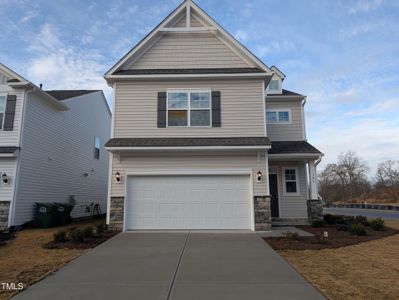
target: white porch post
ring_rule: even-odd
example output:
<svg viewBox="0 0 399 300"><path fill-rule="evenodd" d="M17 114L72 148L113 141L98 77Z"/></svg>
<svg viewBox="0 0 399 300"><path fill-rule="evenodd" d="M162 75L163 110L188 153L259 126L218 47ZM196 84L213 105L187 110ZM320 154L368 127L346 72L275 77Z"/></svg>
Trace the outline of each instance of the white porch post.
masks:
<svg viewBox="0 0 399 300"><path fill-rule="evenodd" d="M268 153L266 150L265 155L265 170L264 179L266 182L266 195L269 196L270 196L270 192L269 179L269 166Z"/></svg>
<svg viewBox="0 0 399 300"><path fill-rule="evenodd" d="M314 161L309 161L309 171L310 189L310 199L315 200L319 199L318 198L318 190L317 175L316 166Z"/></svg>

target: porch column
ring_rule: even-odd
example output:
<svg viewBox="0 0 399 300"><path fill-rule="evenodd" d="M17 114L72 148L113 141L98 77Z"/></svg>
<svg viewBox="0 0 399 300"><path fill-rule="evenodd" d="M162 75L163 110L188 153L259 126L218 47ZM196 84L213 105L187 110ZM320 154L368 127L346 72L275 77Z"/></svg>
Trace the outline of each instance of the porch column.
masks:
<svg viewBox="0 0 399 300"><path fill-rule="evenodd" d="M316 166L314 161L309 161L309 168L310 192L310 199L314 200L318 199L318 188L317 175Z"/></svg>

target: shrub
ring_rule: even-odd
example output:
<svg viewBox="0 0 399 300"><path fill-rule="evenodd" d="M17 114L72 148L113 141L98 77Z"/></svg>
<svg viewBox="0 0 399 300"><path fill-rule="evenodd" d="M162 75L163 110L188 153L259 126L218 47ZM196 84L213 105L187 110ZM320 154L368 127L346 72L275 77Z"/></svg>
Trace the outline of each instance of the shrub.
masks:
<svg viewBox="0 0 399 300"><path fill-rule="evenodd" d="M363 225L368 226L369 224L369 223L366 216L363 216L359 215L361 216L356 216L355 218L355 222Z"/></svg>
<svg viewBox="0 0 399 300"><path fill-rule="evenodd" d="M349 230L350 234L359 236L363 236L367 235L367 234L366 230L364 226L360 224L352 224L349 228Z"/></svg>
<svg viewBox="0 0 399 300"><path fill-rule="evenodd" d="M325 223L331 225L337 224L336 223L336 217L338 216L330 214L325 214L323 217Z"/></svg>
<svg viewBox="0 0 399 300"><path fill-rule="evenodd" d="M66 240L67 232L62 230L59 231L55 233L54 232L53 238L54 242L65 242Z"/></svg>
<svg viewBox="0 0 399 300"><path fill-rule="evenodd" d="M299 240L300 238L298 233L296 232L286 231L288 232L284 232L283 234L286 238L295 240Z"/></svg>
<svg viewBox="0 0 399 300"><path fill-rule="evenodd" d="M322 220L315 220L311 222L311 227L317 228L325 226L324 225L324 221Z"/></svg>
<svg viewBox="0 0 399 300"><path fill-rule="evenodd" d="M385 223L383 219L381 218L376 218L378 219L374 219L369 222L372 229L376 231L381 231L385 229Z"/></svg>
<svg viewBox="0 0 399 300"><path fill-rule="evenodd" d="M349 226L345 224L338 224L336 227L337 230L340 231L347 231L349 230Z"/></svg>
<svg viewBox="0 0 399 300"><path fill-rule="evenodd" d="M343 216L344 224L346 224L350 225L356 223L356 221L354 216Z"/></svg>
<svg viewBox="0 0 399 300"><path fill-rule="evenodd" d="M82 231L83 235L84 238L88 239L94 237L94 230L93 226L89 226L85 227Z"/></svg>
<svg viewBox="0 0 399 300"><path fill-rule="evenodd" d="M78 229L74 229L69 232L69 236L73 243L82 243L84 240L84 235L82 231Z"/></svg>
<svg viewBox="0 0 399 300"><path fill-rule="evenodd" d="M97 227L97 233L100 234L106 232L108 229L108 225L104 223L100 223L102 224L98 224Z"/></svg>

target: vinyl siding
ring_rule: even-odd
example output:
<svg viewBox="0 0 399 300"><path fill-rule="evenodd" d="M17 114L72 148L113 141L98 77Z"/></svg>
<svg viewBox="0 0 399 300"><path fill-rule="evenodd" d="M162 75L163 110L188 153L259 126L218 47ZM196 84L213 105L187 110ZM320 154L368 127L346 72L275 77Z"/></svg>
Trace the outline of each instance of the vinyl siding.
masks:
<svg viewBox="0 0 399 300"><path fill-rule="evenodd" d="M71 109L67 111L60 111L54 108L42 99L35 95L30 95L27 102L20 162L19 177L15 207L15 216L13 225L19 225L32 219L35 202L68 202L70 195L74 195L77 202L72 214L74 218L89 215L84 212L85 206L91 203L100 203L102 212L106 213L107 183L108 161L109 155L104 148L104 143L109 139L110 121L110 116L100 93L98 92L62 101ZM102 142L100 156L100 160L94 159L94 136L99 136ZM88 176L84 176L86 172Z"/></svg>
<svg viewBox="0 0 399 300"><path fill-rule="evenodd" d="M227 46L222 42L212 33L167 33L151 48L136 61L132 64L128 64L131 68L138 69L165 69L188 68L218 68L249 67L249 65L244 61Z"/></svg>
<svg viewBox="0 0 399 300"><path fill-rule="evenodd" d="M280 218L307 218L307 180L305 164L304 163L286 162L274 162L270 161L269 166L277 171L278 181L279 204L280 210ZM284 195L283 188L284 190L284 183L282 169L285 167L298 167L299 192L300 192L298 196L290 196Z"/></svg>
<svg viewBox="0 0 399 300"><path fill-rule="evenodd" d="M8 185L3 185L5 184L0 183L0 201L12 201L13 197L13 187L15 182L16 166L17 158L12 158L0 157L0 174L5 173L6 173L10 181Z"/></svg>
<svg viewBox="0 0 399 300"><path fill-rule="evenodd" d="M267 124L267 130L268 136L271 141L293 141L304 140L303 130L302 109L302 105L300 101L296 102L290 101L285 102L281 101L277 102L266 101L266 109L290 109L292 116L292 124Z"/></svg>
<svg viewBox="0 0 399 300"><path fill-rule="evenodd" d="M19 132L21 125L21 118L23 103L24 92L22 90L18 90L11 88L5 84L0 84L0 94L17 95L15 114L14 119L14 127L12 131L4 131L0 128L0 146L19 146Z"/></svg>
<svg viewBox="0 0 399 300"><path fill-rule="evenodd" d="M267 184L267 180L262 180L261 184L256 182L256 174L259 170L265 175L266 169L265 155L263 153L259 159L256 152L235 153L227 152L210 153L188 152L176 152L174 153L166 153L160 154L154 153L128 154L121 156L121 160L113 159L113 173L120 172L123 177L122 183L116 183L113 177L111 188L111 196L124 196L126 179L125 174L129 172L150 171L168 171L212 169L212 170L235 169L252 169L254 182L253 183L254 195L266 196Z"/></svg>
<svg viewBox="0 0 399 300"><path fill-rule="evenodd" d="M189 81L174 81L120 82L116 84L116 92L114 134L114 138L133 137L219 137L264 136L264 112L262 86L262 81L257 79L249 80L243 80L235 79L237 80ZM179 128L175 127L163 128L157 128L157 93L165 90L172 89L210 89L216 91L221 91L221 118L222 126L219 128Z"/></svg>
<svg viewBox="0 0 399 300"><path fill-rule="evenodd" d="M10 78L5 75L6 74L0 73L0 85L7 84L7 82Z"/></svg>

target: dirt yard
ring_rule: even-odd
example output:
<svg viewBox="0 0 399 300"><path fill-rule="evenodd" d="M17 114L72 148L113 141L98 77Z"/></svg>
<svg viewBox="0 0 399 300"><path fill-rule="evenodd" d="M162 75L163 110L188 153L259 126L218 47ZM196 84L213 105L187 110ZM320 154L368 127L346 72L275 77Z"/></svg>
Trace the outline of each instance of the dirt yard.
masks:
<svg viewBox="0 0 399 300"><path fill-rule="evenodd" d="M0 283L17 283L21 282L26 287L42 279L60 268L68 262L81 255L85 251L89 251L84 249L44 249L43 245L49 242L53 239L53 234L61 229L66 229L73 226L78 228L90 225L95 225L104 221L100 220L96 220L77 223L69 226L46 229L26 229L17 233L15 238L10 241L7 245L0 247ZM3 290L0 285L0 299L8 299L16 293Z"/></svg>
<svg viewBox="0 0 399 300"><path fill-rule="evenodd" d="M376 240L364 242L359 244L334 249L312 250L284 250L278 251L282 256L327 297L330 299L338 300L349 299L354 300L367 299L380 300L398 299L399 291L399 234ZM399 221L387 221L386 225L399 230Z"/></svg>

